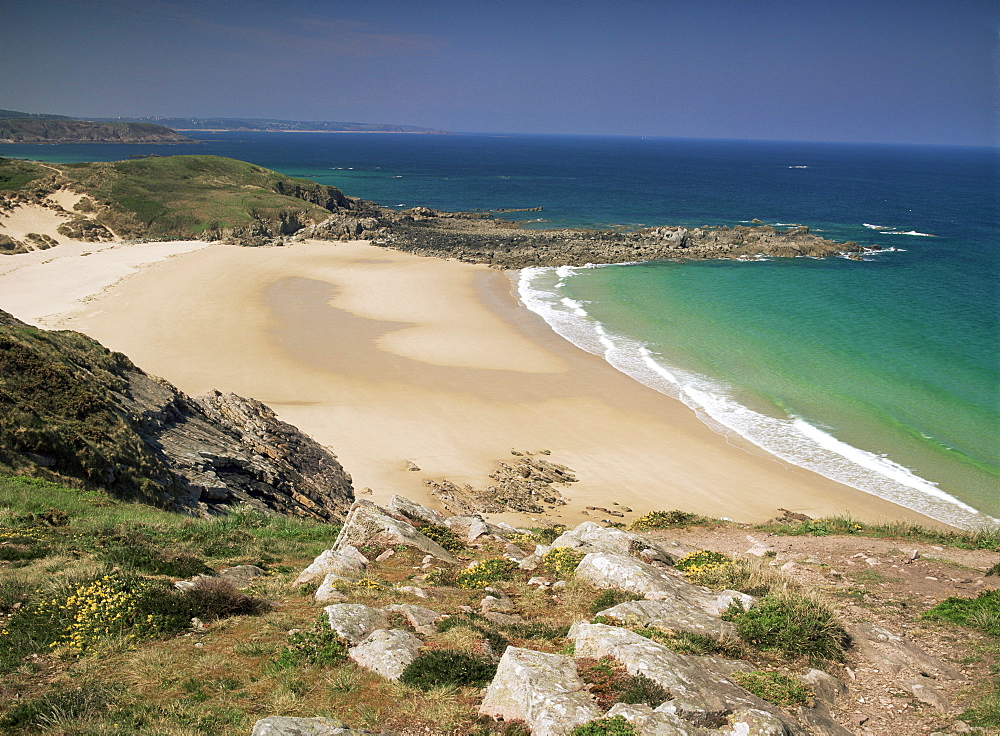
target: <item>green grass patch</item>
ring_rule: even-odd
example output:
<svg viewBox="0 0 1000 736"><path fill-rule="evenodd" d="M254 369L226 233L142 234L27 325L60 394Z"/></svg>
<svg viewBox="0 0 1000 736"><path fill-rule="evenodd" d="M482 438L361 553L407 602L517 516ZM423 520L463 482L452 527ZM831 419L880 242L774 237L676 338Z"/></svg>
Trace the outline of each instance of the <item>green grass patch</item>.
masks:
<svg viewBox="0 0 1000 736"><path fill-rule="evenodd" d="M881 538L896 538L967 549L979 549L1000 551L1000 527L985 527L971 531L957 530L937 530L905 522L897 522L885 524L869 524L845 517L832 517L792 523L774 522L754 526L758 529L780 535L794 536L805 535L816 536L839 535L852 535Z"/></svg>
<svg viewBox="0 0 1000 736"><path fill-rule="evenodd" d="M543 568L552 575L560 579L565 579L573 575L577 567L586 554L569 547L558 547L550 550L542 556L541 560Z"/></svg>
<svg viewBox="0 0 1000 736"><path fill-rule="evenodd" d="M700 525L709 525L718 523L716 520L689 512L676 510L668 511L654 511L646 514L630 523L627 528L634 531L669 528L682 528Z"/></svg>
<svg viewBox="0 0 1000 736"><path fill-rule="evenodd" d="M638 736L638 733L622 715L598 719L576 727L570 732L570 736Z"/></svg>
<svg viewBox="0 0 1000 736"><path fill-rule="evenodd" d="M976 598L969 598L954 596L947 598L924 613L923 617L930 620L945 621L978 629L993 636L1000 636L1000 589L982 591Z"/></svg>
<svg viewBox="0 0 1000 736"><path fill-rule="evenodd" d="M457 574L455 579L458 587L469 589L476 589L486 587L492 583L506 581L515 575L519 570L517 564L511 560L499 557L484 560Z"/></svg>
<svg viewBox="0 0 1000 736"><path fill-rule="evenodd" d="M745 673L737 673L732 677L739 685L762 699L781 707L792 707L800 705L809 705L812 699L812 691L801 682L790 676L779 672L765 671L754 671Z"/></svg>

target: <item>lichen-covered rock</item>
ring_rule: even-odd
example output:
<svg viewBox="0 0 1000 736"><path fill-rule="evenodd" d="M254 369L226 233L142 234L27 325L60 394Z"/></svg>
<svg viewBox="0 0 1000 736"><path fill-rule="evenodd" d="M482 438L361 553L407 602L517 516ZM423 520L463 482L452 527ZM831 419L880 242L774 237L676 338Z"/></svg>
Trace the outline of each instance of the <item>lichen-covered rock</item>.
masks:
<svg viewBox="0 0 1000 736"><path fill-rule="evenodd" d="M671 564L681 557L694 551L695 548L673 541L662 540L654 542L640 535L616 528L602 526L594 522L586 521L574 528L563 533L551 543L550 547L572 547L585 552L602 552L614 554L627 555L647 549L652 549L664 561Z"/></svg>
<svg viewBox="0 0 1000 736"><path fill-rule="evenodd" d="M599 717L600 709L583 687L572 658L556 654L545 653L511 646L507 648L500 660L496 676L487 688L479 713L507 720L523 720L532 730L533 736L567 734L576 726Z"/></svg>
<svg viewBox="0 0 1000 736"><path fill-rule="evenodd" d="M340 550L349 545L356 547L371 544L390 546L400 544L415 548L451 564L458 564L458 559L439 544L421 533L412 525L394 518L374 503L366 500L356 500L352 507L333 547L334 551Z"/></svg>
<svg viewBox="0 0 1000 736"><path fill-rule="evenodd" d="M258 720L254 725L250 736L365 736L374 732L351 729L339 720L319 717L313 718L304 718L280 716L271 716Z"/></svg>
<svg viewBox="0 0 1000 736"><path fill-rule="evenodd" d="M404 497L394 495L390 500L387 507L390 512L403 516L412 521L429 523L441 525L445 524L445 517L440 513L418 503Z"/></svg>
<svg viewBox="0 0 1000 736"><path fill-rule="evenodd" d="M334 573L328 573L324 578L314 595L315 600L320 603L329 603L335 601L343 601L347 598L345 594L338 589L337 584L346 581L346 579Z"/></svg>
<svg viewBox="0 0 1000 736"><path fill-rule="evenodd" d="M680 718L673 714L656 710L645 704L631 704L617 703L605 714L607 718L618 716L625 718L640 736L708 736L709 731L696 726Z"/></svg>
<svg viewBox="0 0 1000 736"><path fill-rule="evenodd" d="M668 600L642 600L625 602L601 611L598 615L618 620L626 624L640 624L716 637L735 637L736 633L735 625L729 622L708 614L682 597L674 597Z"/></svg>
<svg viewBox="0 0 1000 736"><path fill-rule="evenodd" d="M302 571L295 581L294 585L302 585L310 582L332 573L341 578L351 580L361 578L366 568L367 561L354 546L348 545L338 550L330 549L319 554L310 565Z"/></svg>
<svg viewBox="0 0 1000 736"><path fill-rule="evenodd" d="M725 726L719 729L720 734L736 736L793 736L793 734L800 734L804 736L806 732L796 727L790 726L788 722L769 712L752 708L743 708L734 712L727 717Z"/></svg>
<svg viewBox="0 0 1000 736"><path fill-rule="evenodd" d="M405 616L409 624L418 632L426 636L430 636L436 632L435 624L443 618L442 615L430 609L420 606L409 604L391 604L384 607L382 611L401 613Z"/></svg>
<svg viewBox="0 0 1000 736"><path fill-rule="evenodd" d="M349 648L349 657L359 665L389 679L398 680L405 669L418 655L423 642L411 633L403 630L395 629L377 629L371 633L356 646Z"/></svg>
<svg viewBox="0 0 1000 736"><path fill-rule="evenodd" d="M698 726L717 728L725 724L727 717L742 710L762 711L777 718L789 729L788 733L803 733L794 722L771 705L731 681L721 672L712 667L711 659L684 656L624 628L598 624L576 623L568 634L575 644L575 656L599 658L605 656L612 656L619 660L631 674L642 674L661 685L672 697L658 708L662 712L671 713Z"/></svg>
<svg viewBox="0 0 1000 736"><path fill-rule="evenodd" d="M649 599L661 599L682 598L706 611L716 610L718 594L700 586L693 585L678 574L661 567L650 565L636 558L626 555L595 552L587 554L580 563L575 572L576 577L598 588L614 588L644 596Z"/></svg>
<svg viewBox="0 0 1000 736"><path fill-rule="evenodd" d="M353 644L357 644L375 630L388 628L389 624L388 619L382 611L362 604L341 603L328 606L324 608L327 617L332 630L345 639Z"/></svg>

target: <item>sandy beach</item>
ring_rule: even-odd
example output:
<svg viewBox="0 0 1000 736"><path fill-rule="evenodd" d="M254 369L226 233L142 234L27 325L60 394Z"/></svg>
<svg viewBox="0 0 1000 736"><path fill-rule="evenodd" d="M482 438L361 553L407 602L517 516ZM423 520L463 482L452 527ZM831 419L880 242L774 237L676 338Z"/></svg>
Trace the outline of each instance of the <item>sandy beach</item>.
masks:
<svg viewBox="0 0 1000 736"><path fill-rule="evenodd" d="M369 488L376 503L398 493L441 507L425 488L424 479L443 479L484 488L497 460L510 460L512 451L552 451L549 460L571 467L580 481L560 490L570 503L548 512L550 520L574 524L586 518L585 506L628 506L627 519L650 510L675 508L745 521L764 520L783 508L816 516L845 513L869 521L905 519L927 522L926 517L783 462L746 443L716 434L682 404L643 386L554 334L545 323L517 302L509 274L479 266L418 257L364 244L304 241L280 248L252 249L206 243L121 245L82 256L71 243L46 252L4 257L0 263L0 307L31 323L82 331L193 395L215 388L256 398L336 452L360 491Z"/></svg>

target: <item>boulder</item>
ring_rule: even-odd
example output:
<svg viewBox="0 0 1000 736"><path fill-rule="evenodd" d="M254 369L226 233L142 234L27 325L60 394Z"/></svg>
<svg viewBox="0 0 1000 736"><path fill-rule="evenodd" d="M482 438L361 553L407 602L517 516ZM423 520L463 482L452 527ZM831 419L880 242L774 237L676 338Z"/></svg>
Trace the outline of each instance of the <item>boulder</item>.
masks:
<svg viewBox="0 0 1000 736"><path fill-rule="evenodd" d="M346 545L341 550L332 549L326 550L316 557L312 563L295 579L294 585L302 585L324 577L332 573L344 579L353 580L362 577L367 565L367 560L354 546Z"/></svg>
<svg viewBox="0 0 1000 736"><path fill-rule="evenodd" d="M352 729L339 720L319 717L313 718L306 718L279 716L270 716L255 722L250 736L361 736L374 733Z"/></svg>
<svg viewBox="0 0 1000 736"><path fill-rule="evenodd" d="M361 604L340 603L324 607L332 630L352 644L357 644L375 630L388 628L389 623L384 613L380 610Z"/></svg>
<svg viewBox="0 0 1000 736"><path fill-rule="evenodd" d="M602 526L594 522L587 521L580 524L575 529L566 531L552 542L550 547L572 547L585 552L602 552L614 554L627 555L649 549L653 550L665 562L672 564L679 558L697 549L677 542L663 540L654 542L638 534L619 529Z"/></svg>
<svg viewBox="0 0 1000 736"><path fill-rule="evenodd" d="M642 600L625 602L601 611L598 615L621 621L626 624L636 624L692 633L715 637L736 637L735 625L707 613L703 609L692 604L682 597L675 597L668 600Z"/></svg>
<svg viewBox="0 0 1000 736"><path fill-rule="evenodd" d="M510 646L505 651L499 662L497 674L487 689L479 713L508 720L523 720L531 729L533 736L561 736L568 733L576 726L600 717L600 710L589 694L583 688L583 683L578 676L573 659L562 655L539 652Z"/></svg>
<svg viewBox="0 0 1000 736"><path fill-rule="evenodd" d="M324 578L314 596L316 601L320 603L329 603L333 601L341 601L346 600L346 595L339 590L336 586L337 583L346 579L334 573L329 573Z"/></svg>
<svg viewBox="0 0 1000 736"><path fill-rule="evenodd" d="M215 576L224 579L231 583L238 589L244 589L249 587L260 578L268 574L261 568L254 565L241 565L224 569Z"/></svg>
<svg viewBox="0 0 1000 736"><path fill-rule="evenodd" d="M338 551L350 545L357 547L367 544L382 544L388 546L400 544L415 548L449 564L457 564L458 560L440 545L421 533L412 525L394 518L377 505L367 500L356 500L352 507L334 545L333 550Z"/></svg>
<svg viewBox="0 0 1000 736"><path fill-rule="evenodd" d="M445 525L445 517L440 513L418 503L395 494L390 500L387 508L391 512L405 517L411 521L429 523L439 525Z"/></svg>
<svg viewBox="0 0 1000 736"><path fill-rule="evenodd" d="M410 632L397 629L377 629L364 638L357 646L349 648L349 657L359 665L388 679L397 680L409 664L417 657L423 642Z"/></svg>
<svg viewBox="0 0 1000 736"><path fill-rule="evenodd" d="M631 704L617 703L607 712L606 717L622 716L630 723L635 731L641 736L707 736L707 730L695 726L671 713L658 711L645 704Z"/></svg>
<svg viewBox="0 0 1000 736"><path fill-rule="evenodd" d="M642 674L661 685L671 695L671 699L662 704L657 710L675 715L697 726L717 728L725 724L727 718L743 709L750 711L762 711L776 717L789 727L789 733L802 733L792 721L781 715L777 709L728 679L725 674L712 666L712 658L699 658L682 655L624 628L598 624L576 623L568 634L575 644L575 656L598 658L612 655L632 674Z"/></svg>
<svg viewBox="0 0 1000 736"><path fill-rule="evenodd" d="M430 609L420 606L409 604L391 604L383 608L382 611L401 613L405 616L408 622L417 632L426 636L430 636L436 632L436 628L435 624L444 617L440 614Z"/></svg>

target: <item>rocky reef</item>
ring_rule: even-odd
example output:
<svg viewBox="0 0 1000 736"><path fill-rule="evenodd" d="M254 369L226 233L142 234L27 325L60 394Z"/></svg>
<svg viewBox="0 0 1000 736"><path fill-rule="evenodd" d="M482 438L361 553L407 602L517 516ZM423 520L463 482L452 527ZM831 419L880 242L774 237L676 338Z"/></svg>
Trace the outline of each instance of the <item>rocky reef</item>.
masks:
<svg viewBox="0 0 1000 736"><path fill-rule="evenodd" d="M365 238L374 244L426 256L449 258L501 268L620 263L667 259L680 260L713 259L751 259L768 256L783 257L827 257L837 255L856 256L869 249L854 242L836 242L811 233L807 226L796 226L780 231L769 225L684 227L664 226L632 230L564 229L533 229L482 212L450 213L419 207L400 212L375 207L366 202L364 213L339 212L318 225L304 229L296 236L324 239Z"/></svg>
<svg viewBox="0 0 1000 736"><path fill-rule="evenodd" d="M37 330L0 311L0 470L104 489L120 497L144 501L164 508L202 515L221 512L240 504L289 515L327 520L342 518L354 498L351 479L331 452L289 424L280 421L266 405L252 399L216 392L193 399L161 379L146 374L125 357L76 332Z"/></svg>

